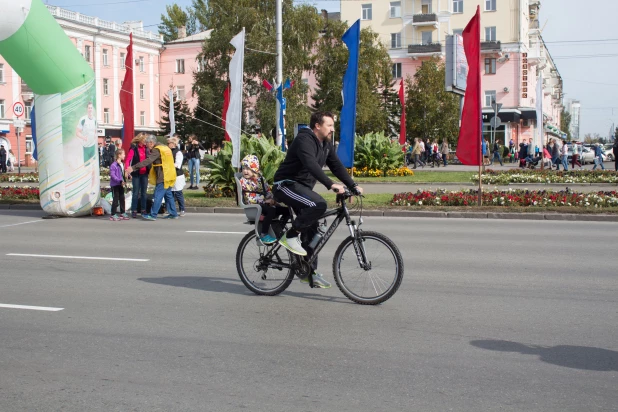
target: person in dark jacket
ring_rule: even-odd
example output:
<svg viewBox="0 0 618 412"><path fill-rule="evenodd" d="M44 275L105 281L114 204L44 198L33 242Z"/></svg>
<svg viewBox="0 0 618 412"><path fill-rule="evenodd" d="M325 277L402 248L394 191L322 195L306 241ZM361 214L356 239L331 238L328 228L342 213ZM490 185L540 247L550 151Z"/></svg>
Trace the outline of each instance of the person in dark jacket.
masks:
<svg viewBox="0 0 618 412"><path fill-rule="evenodd" d="M311 116L309 129L303 128L292 142L284 160L275 174L273 193L275 199L292 207L297 215L290 230L279 240L280 244L293 253L303 256L308 255L298 236L302 233L304 240L310 240L317 229L317 221L327 209L327 202L313 190L317 180L329 190L341 193L345 190L344 185L332 181L322 170L323 166L327 165L333 174L355 193L362 194L363 190L352 179L336 154L331 140L334 129L334 121L333 114L329 112L316 112ZM314 286L327 288L331 285L323 279L321 275L316 272L317 266L317 261L312 276Z"/></svg>
<svg viewBox="0 0 618 412"><path fill-rule="evenodd" d="M524 169L526 164L525 160L527 156L528 158L528 144L526 140L524 139L519 145L520 150L518 155L519 161L519 167Z"/></svg>
<svg viewBox="0 0 618 412"><path fill-rule="evenodd" d="M7 171L7 161L8 157L7 152L3 144L0 147L0 173L6 173Z"/></svg>
<svg viewBox="0 0 618 412"><path fill-rule="evenodd" d="M501 166L503 166L502 158L500 153L502 149L501 148L497 139L494 143L493 150L493 155L491 165L492 163L492 166L496 159L497 158Z"/></svg>
<svg viewBox="0 0 618 412"><path fill-rule="evenodd" d="M146 207L147 203L148 173L149 175L150 166L138 169L131 173L132 189L132 198L131 205L132 217L135 218L140 211L143 217L148 214ZM146 146L145 142L147 135L141 132L132 140L129 152L125 159L125 170L149 157L150 151Z"/></svg>
<svg viewBox="0 0 618 412"><path fill-rule="evenodd" d="M618 171L618 137L617 135L617 139L614 143L612 148L615 162L615 170Z"/></svg>
<svg viewBox="0 0 618 412"><path fill-rule="evenodd" d="M191 135L189 138L189 142L187 145L187 154L189 170L190 178L190 187L187 189L197 190L200 182L200 165L201 155L200 150L205 150L202 144L198 142L195 135ZM195 186L194 183L194 174L195 176Z"/></svg>

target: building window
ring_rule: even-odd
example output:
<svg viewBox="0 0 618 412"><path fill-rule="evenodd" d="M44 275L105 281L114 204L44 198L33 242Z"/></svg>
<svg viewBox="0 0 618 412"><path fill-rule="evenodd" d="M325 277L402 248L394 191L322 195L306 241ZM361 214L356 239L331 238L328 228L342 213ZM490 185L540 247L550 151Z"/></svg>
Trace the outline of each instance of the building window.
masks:
<svg viewBox="0 0 618 412"><path fill-rule="evenodd" d="M496 41L496 27L494 26L492 27L486 27L485 30L485 41Z"/></svg>
<svg viewBox="0 0 618 412"><path fill-rule="evenodd" d="M485 11L496 11L496 0L485 0Z"/></svg>
<svg viewBox="0 0 618 412"><path fill-rule="evenodd" d="M485 61L485 74L496 74L496 58L486 58Z"/></svg>
<svg viewBox="0 0 618 412"><path fill-rule="evenodd" d="M140 124L141 126L145 126L146 121L145 120L145 111L141 111L140 114Z"/></svg>
<svg viewBox="0 0 618 412"><path fill-rule="evenodd" d="M393 78L401 78L402 76L402 63L394 63L392 66L392 74Z"/></svg>
<svg viewBox="0 0 618 412"><path fill-rule="evenodd" d="M108 61L108 51L107 49L103 49L102 51L103 65L105 66L109 66Z"/></svg>
<svg viewBox="0 0 618 412"><path fill-rule="evenodd" d="M185 63L184 59L176 59L176 73L185 73Z"/></svg>
<svg viewBox="0 0 618 412"><path fill-rule="evenodd" d="M103 94L107 96L108 94L109 96L109 80L107 79L103 79Z"/></svg>
<svg viewBox="0 0 618 412"><path fill-rule="evenodd" d="M461 35L459 36L463 35L463 29L453 29L453 35Z"/></svg>
<svg viewBox="0 0 618 412"><path fill-rule="evenodd" d="M5 116L5 100L1 99L0 102L0 119L4 118Z"/></svg>
<svg viewBox="0 0 618 412"><path fill-rule="evenodd" d="M202 72L203 71L205 70L206 63L204 58L199 58L197 59L196 59L198 66L198 71Z"/></svg>
<svg viewBox="0 0 618 412"><path fill-rule="evenodd" d="M4 83L4 64L0 64L0 83Z"/></svg>
<svg viewBox="0 0 618 412"><path fill-rule="evenodd" d="M84 51L84 57L87 62L90 62L91 50L91 46L87 45L86 44Z"/></svg>
<svg viewBox="0 0 618 412"><path fill-rule="evenodd" d="M361 19L364 20L372 20L372 4L364 4L360 7L362 7L362 15Z"/></svg>
<svg viewBox="0 0 618 412"><path fill-rule="evenodd" d="M141 56L139 58L139 68L140 72L145 72L144 63L144 58L145 57Z"/></svg>
<svg viewBox="0 0 618 412"><path fill-rule="evenodd" d="M124 70L126 68L125 64L126 54L124 53L120 53L120 59L121 63L120 68Z"/></svg>
<svg viewBox="0 0 618 412"><path fill-rule="evenodd" d="M390 3L390 17L393 18L400 18L401 16L401 1L393 1L391 2Z"/></svg>
<svg viewBox="0 0 618 412"><path fill-rule="evenodd" d="M463 13L463 0L453 0L453 13Z"/></svg>
<svg viewBox="0 0 618 412"><path fill-rule="evenodd" d="M496 91L494 90L490 91L485 91L485 98L484 107L491 107L493 102L496 101Z"/></svg>
<svg viewBox="0 0 618 412"><path fill-rule="evenodd" d="M301 81L303 84L308 85L309 83L309 79L307 78L302 78Z"/></svg>
<svg viewBox="0 0 618 412"><path fill-rule="evenodd" d="M140 84L139 87L139 95L141 100L144 100L145 98L145 91L144 84Z"/></svg>
<svg viewBox="0 0 618 412"><path fill-rule="evenodd" d="M431 14L432 12L432 0L422 0L421 9L421 13L424 14Z"/></svg>
<svg viewBox="0 0 618 412"><path fill-rule="evenodd" d="M396 49L401 48L401 33L392 33L391 36L391 47L392 49Z"/></svg>
<svg viewBox="0 0 618 412"><path fill-rule="evenodd" d="M25 144L26 148L26 154L31 154L33 151L33 139L31 135L27 135L26 138Z"/></svg>
<svg viewBox="0 0 618 412"><path fill-rule="evenodd" d="M25 102L25 119L30 120L31 118L32 106L33 102L31 101L29 102Z"/></svg>
<svg viewBox="0 0 618 412"><path fill-rule="evenodd" d="M421 31L422 39L422 44L424 45L433 43L432 42L432 31L423 31L422 33Z"/></svg>
<svg viewBox="0 0 618 412"><path fill-rule="evenodd" d="M248 110L247 113L247 123L251 125L254 125L256 122L255 111L253 110Z"/></svg>
<svg viewBox="0 0 618 412"><path fill-rule="evenodd" d="M109 124L110 122L110 113L108 108L104 108L103 113L103 121L105 124Z"/></svg>
<svg viewBox="0 0 618 412"><path fill-rule="evenodd" d="M183 86L177 86L177 96L178 100L185 100L185 87Z"/></svg>

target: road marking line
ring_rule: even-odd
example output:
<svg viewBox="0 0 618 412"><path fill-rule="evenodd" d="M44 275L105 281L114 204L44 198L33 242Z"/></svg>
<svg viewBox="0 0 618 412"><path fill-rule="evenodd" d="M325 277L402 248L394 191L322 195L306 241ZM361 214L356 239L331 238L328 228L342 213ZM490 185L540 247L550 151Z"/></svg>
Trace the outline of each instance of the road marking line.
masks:
<svg viewBox="0 0 618 412"><path fill-rule="evenodd" d="M198 233L217 234L245 234L248 232L235 232L217 231L188 231L185 233Z"/></svg>
<svg viewBox="0 0 618 412"><path fill-rule="evenodd" d="M19 309L31 310L46 311L55 312L60 311L65 309L63 308L46 307L34 306L18 305L8 304L0 304L0 308Z"/></svg>
<svg viewBox="0 0 618 412"><path fill-rule="evenodd" d="M30 254L26 254L10 253L6 256L15 256L30 257L53 258L77 259L96 260L122 261L147 262L150 260L148 259L142 259L120 258L97 257L77 256L50 255Z"/></svg>
<svg viewBox="0 0 618 412"><path fill-rule="evenodd" d="M5 228L15 226L28 224L33 223L41 222L44 220L37 220L35 221L30 221L14 224L7 225L1 226L0 227L1 228Z"/></svg>

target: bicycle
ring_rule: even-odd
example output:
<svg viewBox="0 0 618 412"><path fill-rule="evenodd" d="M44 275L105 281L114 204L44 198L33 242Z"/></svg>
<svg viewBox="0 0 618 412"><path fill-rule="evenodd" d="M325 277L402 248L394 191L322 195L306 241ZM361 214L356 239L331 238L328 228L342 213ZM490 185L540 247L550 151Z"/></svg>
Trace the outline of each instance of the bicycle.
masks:
<svg viewBox="0 0 618 412"><path fill-rule="evenodd" d="M360 228L363 223L362 212L362 196L357 196L347 191L336 196L339 207L325 211L319 220L334 216L335 218L309 256L305 258L290 252L277 243L265 245L260 242L256 235L256 229L249 232L241 241L237 249L236 262L238 273L243 284L255 294L271 296L278 295L288 288L296 275L302 279L308 278L312 287L312 266L319 254L343 220L351 233L339 246L335 253L333 261L333 273L336 284L342 293L351 300L359 304L372 305L380 304L393 296L400 286L404 275L403 259L399 250L393 241L383 234L372 231L364 231ZM280 239L291 223L292 212L290 218L283 221L275 219L271 227L276 238ZM358 224L351 217L346 202L353 197L357 197L357 204L360 204ZM392 280L385 280L387 275L392 276ZM253 224L259 224L259 218ZM383 264L390 268L385 269Z"/></svg>

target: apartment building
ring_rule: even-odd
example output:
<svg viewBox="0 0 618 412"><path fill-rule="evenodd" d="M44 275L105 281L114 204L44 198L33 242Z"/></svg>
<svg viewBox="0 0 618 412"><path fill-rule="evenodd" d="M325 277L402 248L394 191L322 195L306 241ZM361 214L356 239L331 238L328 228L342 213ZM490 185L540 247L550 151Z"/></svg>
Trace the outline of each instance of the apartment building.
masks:
<svg viewBox="0 0 618 412"><path fill-rule="evenodd" d="M503 105L499 116L503 123L496 131L496 139L502 142L528 140L534 136L536 124L536 80L542 70L544 74L543 112L546 137L551 135L562 137L559 127L562 104L562 79L540 33L538 17L541 5L540 0L341 0L341 18L351 24L360 18L362 27L371 27L388 49L393 63L393 77L402 79L413 75L423 62L432 57L445 58L445 36L452 34L461 34L479 6L481 11L481 56L483 99L483 118L485 134L490 135L491 103L495 101Z"/></svg>
<svg viewBox="0 0 618 412"><path fill-rule="evenodd" d="M129 22L121 24L107 21L57 7L48 5L49 10L82 55L94 70L96 82L96 115L100 140L107 138L120 138L123 119L120 107L119 94L125 75L126 48L129 43L129 33L133 32L133 42L135 102L135 132L152 132L158 130L159 106L161 95L160 78L161 54L163 42L162 37L157 33L145 30L141 22ZM17 142L13 119L12 105L16 102L22 102L26 108L25 118L27 125L21 136L20 143L21 160L27 164L32 162L31 156L33 148L30 124L30 114L34 100L33 92L0 55L0 142L13 149L17 156Z"/></svg>
<svg viewBox="0 0 618 412"><path fill-rule="evenodd" d="M581 141L580 136L581 109L581 101L573 99L568 99L566 105L565 109L571 116L570 130L571 136L573 140Z"/></svg>

